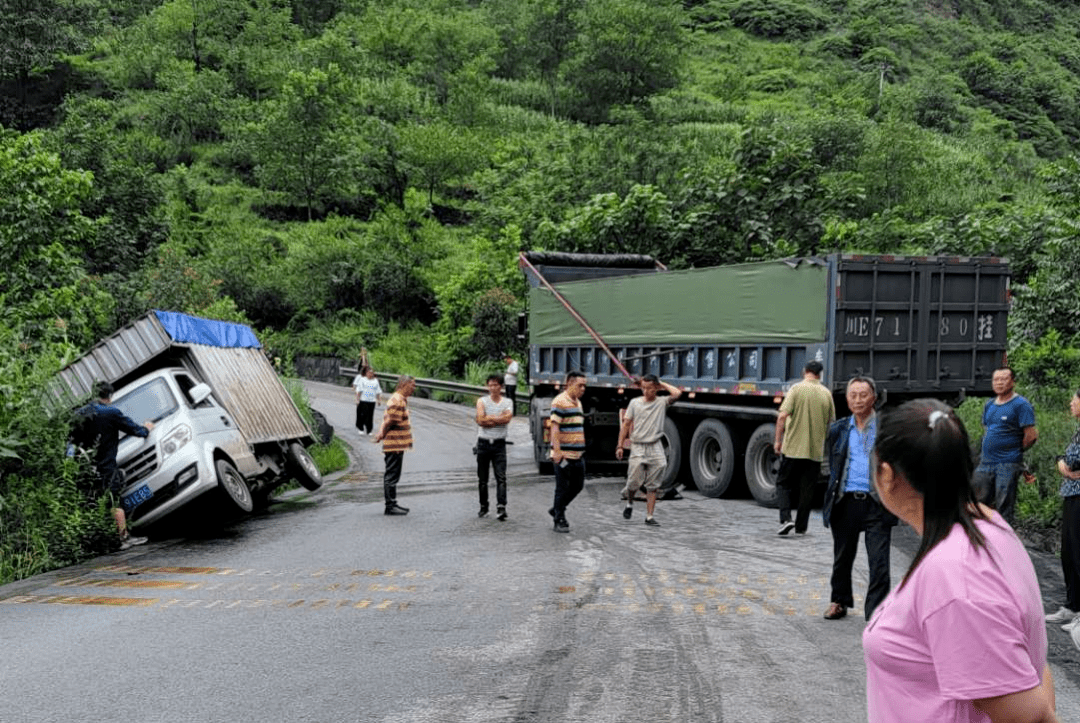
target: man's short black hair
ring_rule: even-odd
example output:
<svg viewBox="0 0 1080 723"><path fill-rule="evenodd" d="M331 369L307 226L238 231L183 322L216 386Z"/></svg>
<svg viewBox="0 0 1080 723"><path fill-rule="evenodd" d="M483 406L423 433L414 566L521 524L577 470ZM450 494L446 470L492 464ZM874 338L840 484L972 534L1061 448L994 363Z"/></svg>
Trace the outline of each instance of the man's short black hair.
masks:
<svg viewBox="0 0 1080 723"><path fill-rule="evenodd" d="M494 381L500 384L500 386L504 384L503 376L499 374L488 374L485 384L490 383Z"/></svg>
<svg viewBox="0 0 1080 723"><path fill-rule="evenodd" d="M584 373L575 370L567 373L565 380L566 384L570 384L573 379L580 378L586 378L586 375Z"/></svg>
<svg viewBox="0 0 1080 723"><path fill-rule="evenodd" d="M1008 366L1001 366L994 371L1005 371L1009 372L1011 380L1016 381L1016 375L1015 370Z"/></svg>
<svg viewBox="0 0 1080 723"><path fill-rule="evenodd" d="M647 382L651 382L659 384L659 378L654 374L650 373L642 376L641 381L642 383Z"/></svg>
<svg viewBox="0 0 1080 723"><path fill-rule="evenodd" d="M816 376L821 376L823 369L823 365L820 361L814 360L809 360L804 367L804 371L814 374Z"/></svg>
<svg viewBox="0 0 1080 723"><path fill-rule="evenodd" d="M111 399L112 396L115 390L112 384L106 381L100 381L96 383L94 388L97 399Z"/></svg>

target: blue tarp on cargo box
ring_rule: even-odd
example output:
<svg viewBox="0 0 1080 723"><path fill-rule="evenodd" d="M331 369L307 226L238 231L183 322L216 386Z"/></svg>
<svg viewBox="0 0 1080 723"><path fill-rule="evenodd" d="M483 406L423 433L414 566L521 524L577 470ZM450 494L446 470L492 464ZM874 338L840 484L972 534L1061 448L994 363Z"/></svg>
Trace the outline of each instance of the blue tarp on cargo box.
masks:
<svg viewBox="0 0 1080 723"><path fill-rule="evenodd" d="M164 329L175 342L188 343L227 348L262 348L252 329L245 325L215 320L211 320L195 317L180 313L155 310L154 313Z"/></svg>

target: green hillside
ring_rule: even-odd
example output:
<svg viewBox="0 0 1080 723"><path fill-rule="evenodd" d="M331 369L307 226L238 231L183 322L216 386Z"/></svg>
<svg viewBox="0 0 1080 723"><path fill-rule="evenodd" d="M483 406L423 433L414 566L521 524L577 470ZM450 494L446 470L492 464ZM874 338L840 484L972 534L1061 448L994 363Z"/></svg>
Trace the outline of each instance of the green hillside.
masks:
<svg viewBox="0 0 1080 723"><path fill-rule="evenodd" d="M1064 436L1071 432L1063 401L1080 378L1075 342L1080 323L1080 156L1080 3L1043 1L743 0L673 3L656 0L126 0L44 0L0 5L0 301L0 365L8 402L0 411L0 526L12 525L1 500L42 480L77 477L54 453L64 430L36 418L32 390L92 341L152 307L251 322L277 356L333 355L352 360L366 347L378 369L430 376L479 374L513 338L525 291L514 259L521 249L652 253L674 269L831 251L1009 256L1014 267L1011 342L1024 393L1037 398ZM1027 501L1030 516L1054 518L1054 476L1048 462L1039 492ZM1046 457L1061 441L1044 432Z"/></svg>

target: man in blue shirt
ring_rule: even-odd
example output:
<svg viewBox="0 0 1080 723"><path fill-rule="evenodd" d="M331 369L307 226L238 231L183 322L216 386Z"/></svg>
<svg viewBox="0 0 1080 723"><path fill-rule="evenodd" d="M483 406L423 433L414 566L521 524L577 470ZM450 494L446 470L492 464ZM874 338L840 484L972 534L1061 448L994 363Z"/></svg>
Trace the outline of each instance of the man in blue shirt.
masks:
<svg viewBox="0 0 1080 723"><path fill-rule="evenodd" d="M131 536L127 528L125 512L120 503L120 496L125 484L124 475L117 462L120 431L145 439L154 425L149 420L141 425L128 417L119 409L110 403L114 388L109 382L100 382L95 385L97 400L80 409L77 414L87 420L92 432L95 450L94 462L98 475L117 506L112 511L121 540L121 550L146 543L148 538Z"/></svg>
<svg viewBox="0 0 1080 723"><path fill-rule="evenodd" d="M1015 375L1012 369L1005 367L993 371L992 384L996 397L988 400L983 410L982 423L984 431L980 461L974 473L972 483L979 500L997 509L1004 519L1012 525L1014 518L1018 479L1024 468L1023 455L1038 439L1034 409L1029 401L1014 392Z"/></svg>
<svg viewBox="0 0 1080 723"><path fill-rule="evenodd" d="M823 508L824 527L831 527L834 544L834 559L831 582L831 603L824 615L825 619L835 620L845 617L849 608L854 606L851 573L858 546L860 531L864 535L869 567L869 582L864 607L865 618L869 620L874 610L890 590L890 556L891 530L898 520L882 506L871 479L870 459L876 437L877 419L874 407L876 400L876 384L871 377L857 376L848 381L846 393L847 405L852 414L830 424L825 449L829 456L830 478Z"/></svg>

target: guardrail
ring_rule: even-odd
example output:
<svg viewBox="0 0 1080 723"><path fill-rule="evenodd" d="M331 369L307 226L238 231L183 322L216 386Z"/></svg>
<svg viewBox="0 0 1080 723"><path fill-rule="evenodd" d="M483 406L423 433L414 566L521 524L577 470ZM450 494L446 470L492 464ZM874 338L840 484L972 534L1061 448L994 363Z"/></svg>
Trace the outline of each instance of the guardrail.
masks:
<svg viewBox="0 0 1080 723"><path fill-rule="evenodd" d="M470 395L480 397L485 396L488 392L486 387L457 382L443 380L416 378L416 387L425 389ZM382 382L389 382L395 385L400 375L376 372L375 376ZM351 379L360 371L355 368L340 367L340 374Z"/></svg>

